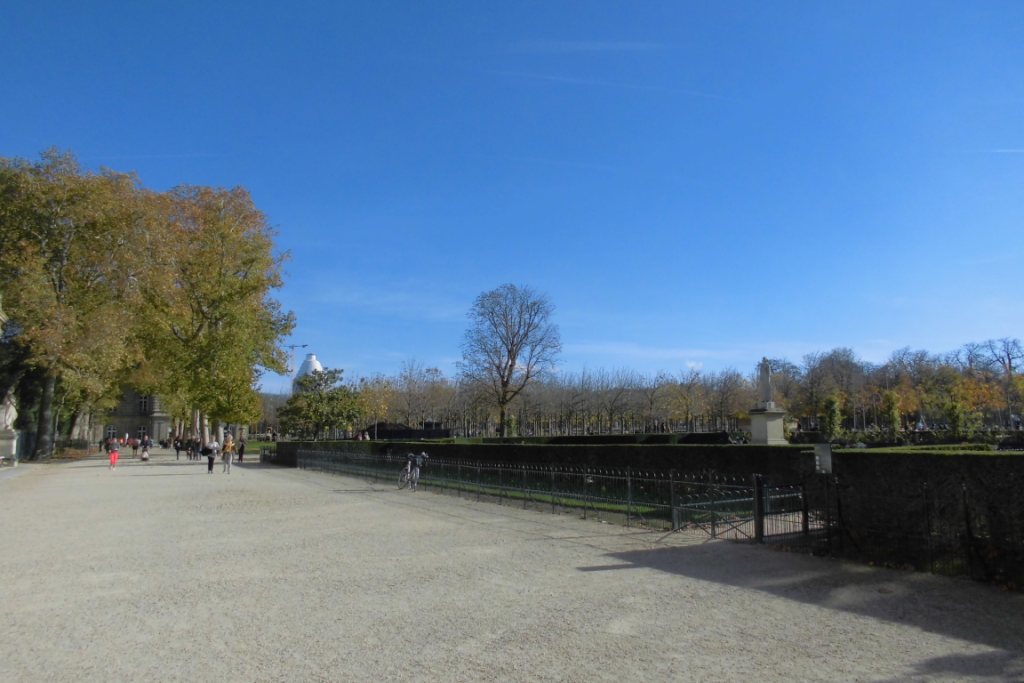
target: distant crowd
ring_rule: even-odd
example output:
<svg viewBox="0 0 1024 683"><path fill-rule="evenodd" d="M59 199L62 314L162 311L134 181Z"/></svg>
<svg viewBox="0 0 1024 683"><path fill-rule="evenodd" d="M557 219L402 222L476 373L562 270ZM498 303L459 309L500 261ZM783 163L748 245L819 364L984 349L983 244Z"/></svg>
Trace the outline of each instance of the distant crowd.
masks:
<svg viewBox="0 0 1024 683"><path fill-rule="evenodd" d="M177 460L183 451L187 459L197 461L206 456L208 463L208 473L212 473L215 460L220 459L223 464L223 472L230 473L232 462L243 463L247 441L243 437L236 443L231 433L225 433L223 445L214 437L205 444L197 437L176 438L159 442L162 447L174 447ZM146 463L149 459L149 452L153 445L152 439L147 435L138 438L130 437L126 433L124 437L110 437L99 442L100 450L108 453L110 461L110 469L116 469L120 451L128 448L132 448L132 459L139 457L139 450L143 451L140 459Z"/></svg>

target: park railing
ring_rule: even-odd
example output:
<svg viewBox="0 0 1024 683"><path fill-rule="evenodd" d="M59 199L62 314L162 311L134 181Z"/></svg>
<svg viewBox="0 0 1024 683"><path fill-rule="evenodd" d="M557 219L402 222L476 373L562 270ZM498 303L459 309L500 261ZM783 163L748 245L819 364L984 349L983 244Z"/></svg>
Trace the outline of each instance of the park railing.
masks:
<svg viewBox="0 0 1024 683"><path fill-rule="evenodd" d="M973 463L970 475L959 478L934 476L920 481L854 478L855 472L843 479L831 474L808 474L797 484L780 484L755 473L747 477L627 468L597 468L431 459L421 473L421 485L452 495L648 528L678 531L718 538L755 541L884 565L972 577L1020 590L1024 585L1024 488L1008 460L1002 458ZM405 455L380 455L303 448L295 455L298 467L360 477L394 486L406 461Z"/></svg>
<svg viewBox="0 0 1024 683"><path fill-rule="evenodd" d="M421 470L420 485L453 495L555 513L572 513L631 526L700 533L715 538L764 541L777 534L808 537L823 525L810 511L800 487L766 487L760 478L721 477L706 473L640 470L629 468L590 468L431 459ZM333 450L299 449L296 462L299 468L352 476L395 485L407 461L404 455L371 455Z"/></svg>

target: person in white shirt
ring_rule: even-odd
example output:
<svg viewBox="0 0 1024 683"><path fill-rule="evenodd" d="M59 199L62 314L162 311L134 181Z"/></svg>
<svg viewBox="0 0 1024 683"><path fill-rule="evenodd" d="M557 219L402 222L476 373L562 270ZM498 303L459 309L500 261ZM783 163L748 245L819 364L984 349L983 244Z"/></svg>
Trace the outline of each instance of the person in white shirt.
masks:
<svg viewBox="0 0 1024 683"><path fill-rule="evenodd" d="M214 436L206 446L208 462L208 474L212 474L215 459L219 456L221 448L219 443Z"/></svg>

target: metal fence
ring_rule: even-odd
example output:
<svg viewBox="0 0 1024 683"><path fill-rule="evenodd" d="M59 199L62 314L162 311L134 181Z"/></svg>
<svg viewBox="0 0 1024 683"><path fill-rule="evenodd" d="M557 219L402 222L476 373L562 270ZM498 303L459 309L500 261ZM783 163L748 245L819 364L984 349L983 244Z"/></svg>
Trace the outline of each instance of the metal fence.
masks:
<svg viewBox="0 0 1024 683"><path fill-rule="evenodd" d="M884 480L872 485L839 481L834 475L813 475L796 485L780 485L755 474L748 477L722 477L712 473L526 465L433 459L421 472L420 484L446 494L506 505L604 520L624 525L688 533L705 537L754 541L895 567L911 568L949 575L965 575L1019 589L1024 586L1024 487L1017 477L977 477L963 480L935 479L906 484ZM404 455L379 456L330 450L300 449L297 454L298 467L354 476L394 486L407 460ZM273 455L267 452L265 461L273 462Z"/></svg>
<svg viewBox="0 0 1024 683"><path fill-rule="evenodd" d="M809 510L802 487L769 487L757 476L750 479L717 476L706 473L685 473L644 470L523 465L431 459L421 471L420 485L458 496L556 513L568 513L632 526L703 534L713 538L741 540L771 541L776 538L795 544L800 539L811 541L827 527L827 520ZM296 462L300 468L352 476L396 484L406 462L405 456L376 456L327 450L299 449Z"/></svg>

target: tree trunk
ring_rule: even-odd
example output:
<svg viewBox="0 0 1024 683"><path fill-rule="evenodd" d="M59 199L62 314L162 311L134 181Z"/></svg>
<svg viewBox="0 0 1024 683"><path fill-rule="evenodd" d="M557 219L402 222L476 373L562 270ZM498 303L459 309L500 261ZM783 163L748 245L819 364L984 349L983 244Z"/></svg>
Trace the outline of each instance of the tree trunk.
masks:
<svg viewBox="0 0 1024 683"><path fill-rule="evenodd" d="M34 451L31 460L41 460L51 457L54 442L52 406L54 397L56 381L56 374L48 373L43 382L43 391L40 400L37 422L37 437Z"/></svg>
<svg viewBox="0 0 1024 683"><path fill-rule="evenodd" d="M87 422L87 419L83 419L82 411L76 410L70 415L68 433L71 439L80 439L84 438L79 432L80 421Z"/></svg>
<svg viewBox="0 0 1024 683"><path fill-rule="evenodd" d="M499 417L498 436L503 439L506 435L506 404L502 403L499 406Z"/></svg>

